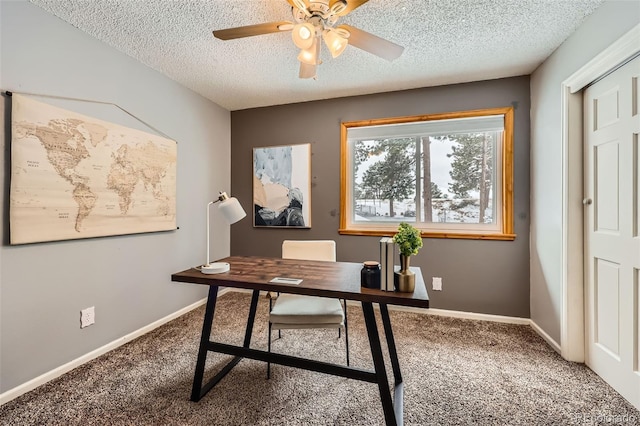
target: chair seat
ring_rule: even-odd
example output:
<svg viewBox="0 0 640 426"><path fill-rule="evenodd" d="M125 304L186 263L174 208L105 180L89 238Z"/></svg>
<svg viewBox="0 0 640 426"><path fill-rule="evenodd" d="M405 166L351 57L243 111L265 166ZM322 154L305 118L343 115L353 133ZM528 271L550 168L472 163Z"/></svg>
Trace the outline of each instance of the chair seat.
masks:
<svg viewBox="0 0 640 426"><path fill-rule="evenodd" d="M286 328L287 324L291 324L291 328L306 328L305 324L312 328L323 327L344 327L344 312L341 304L338 299L331 299L313 296L309 296L286 294L281 294L276 300L274 305L269 315L269 321L274 324L274 328Z"/></svg>
<svg viewBox="0 0 640 426"><path fill-rule="evenodd" d="M283 330L290 329L288 330L297 329L334 329L338 328L340 329L344 329L344 323L325 323L327 324L317 323L308 324L302 323L271 323L272 330Z"/></svg>

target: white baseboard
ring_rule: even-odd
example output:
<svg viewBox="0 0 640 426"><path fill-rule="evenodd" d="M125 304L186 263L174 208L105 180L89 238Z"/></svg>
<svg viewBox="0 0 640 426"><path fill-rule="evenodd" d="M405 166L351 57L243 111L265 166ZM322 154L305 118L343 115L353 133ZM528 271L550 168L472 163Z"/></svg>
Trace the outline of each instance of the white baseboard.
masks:
<svg viewBox="0 0 640 426"><path fill-rule="evenodd" d="M101 347L12 389L0 394L0 406L64 374L69 371L98 357L134 339L143 335L168 322L206 303L206 297L186 307ZM487 314L437 309L427 309L389 305L389 310L395 310L416 313L486 321L526 325L530 325L553 349L560 353L560 346L534 322L527 318L512 317ZM222 295L230 291L251 292L251 290L223 288L218 293Z"/></svg>
<svg viewBox="0 0 640 426"><path fill-rule="evenodd" d="M550 336L532 320L531 321L531 326L536 333L538 333L554 350L560 354L562 354L561 346Z"/></svg>
<svg viewBox="0 0 640 426"><path fill-rule="evenodd" d="M529 318L513 317L479 313L458 311L438 309L431 308L427 309L388 305L390 310L394 310L425 314L457 318L505 323L525 325L529 325L531 321Z"/></svg>
<svg viewBox="0 0 640 426"><path fill-rule="evenodd" d="M132 340L145 334L170 321L206 303L207 298L205 298L137 330L113 341L82 356L37 377L25 383L0 394L0 405L2 405L78 367ZM229 289L222 289L219 294L223 294Z"/></svg>

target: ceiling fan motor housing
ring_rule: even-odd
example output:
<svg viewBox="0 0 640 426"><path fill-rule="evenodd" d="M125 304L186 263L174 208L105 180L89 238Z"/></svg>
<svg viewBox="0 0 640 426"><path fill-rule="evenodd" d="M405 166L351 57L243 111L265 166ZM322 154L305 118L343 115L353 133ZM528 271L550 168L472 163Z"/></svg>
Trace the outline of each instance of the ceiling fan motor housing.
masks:
<svg viewBox="0 0 640 426"><path fill-rule="evenodd" d="M308 9L301 9L296 7L292 7L292 12L294 20L299 23L303 23L310 22L321 31L326 27L331 27L335 24L339 17L336 12L336 8L329 8L329 0L320 0L316 1L310 1ZM346 2L343 3L339 2L336 4L342 4L346 5ZM339 7L338 10L342 10Z"/></svg>

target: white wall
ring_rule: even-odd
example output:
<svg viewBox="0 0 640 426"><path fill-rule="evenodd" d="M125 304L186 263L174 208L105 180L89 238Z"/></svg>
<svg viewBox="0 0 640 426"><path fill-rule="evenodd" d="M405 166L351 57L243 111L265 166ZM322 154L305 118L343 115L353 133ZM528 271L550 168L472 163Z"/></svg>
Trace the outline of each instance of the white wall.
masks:
<svg viewBox="0 0 640 426"><path fill-rule="evenodd" d="M8 211L10 164L9 114L11 98L6 96L1 99L3 187L0 259L0 390L1 394L177 311L205 297L206 289L199 286L171 282L169 274L203 263L206 250L206 204L220 190L230 190L230 113L222 108L27 2L3 0L0 5L0 90L14 91L113 102L178 142L177 186L177 231L16 246L8 246ZM212 246L212 257L222 257L229 253L229 229L218 221L213 230L217 243ZM96 306L96 324L81 330L79 326L79 311L90 306Z"/></svg>
<svg viewBox="0 0 640 426"><path fill-rule="evenodd" d="M640 1L636 0L606 2L531 75L531 284L531 319L557 343L561 344L562 282L564 269L562 257L562 236L565 231L562 224L563 196L563 153L561 139L561 83L595 56L640 22Z"/></svg>

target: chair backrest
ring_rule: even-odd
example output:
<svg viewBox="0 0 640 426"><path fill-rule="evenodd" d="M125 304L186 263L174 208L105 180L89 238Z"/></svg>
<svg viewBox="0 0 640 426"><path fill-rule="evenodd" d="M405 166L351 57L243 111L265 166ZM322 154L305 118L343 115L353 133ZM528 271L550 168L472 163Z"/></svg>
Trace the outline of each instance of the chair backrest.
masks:
<svg viewBox="0 0 640 426"><path fill-rule="evenodd" d="M282 246L282 258L287 259L313 260L336 261L336 248L335 241L331 240L284 240Z"/></svg>

